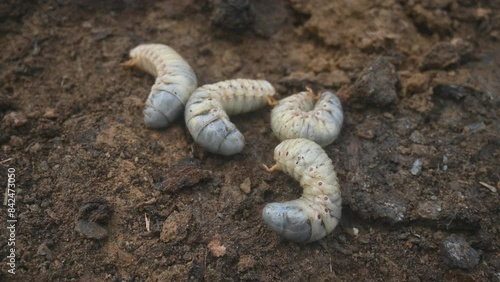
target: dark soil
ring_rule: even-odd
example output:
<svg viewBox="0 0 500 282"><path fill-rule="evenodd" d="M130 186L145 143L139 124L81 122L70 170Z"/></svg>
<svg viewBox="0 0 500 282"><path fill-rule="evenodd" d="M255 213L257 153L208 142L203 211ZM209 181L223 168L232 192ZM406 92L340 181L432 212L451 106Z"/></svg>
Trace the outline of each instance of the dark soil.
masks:
<svg viewBox="0 0 500 282"><path fill-rule="evenodd" d="M24 1L7 0L0 4L0 185L6 188L8 167L16 169L16 275L8 273L8 229L0 228L1 281L236 281L500 281L500 42L500 2L489 0L368 0L338 1L324 0L256 1L202 0L174 1L90 1L72 0ZM284 240L267 228L260 217L265 203L299 198L301 192L299 183L283 173L268 174L258 163L273 164L273 149L279 142L268 125L270 108L232 118L247 140L243 153L228 158L206 153L195 145L181 118L166 130L150 130L143 125L142 107L155 78L138 70L119 67L132 47L149 42L169 44L193 66L200 85L233 78L269 79L282 99L309 86L316 90L337 90L344 106L345 120L339 139L325 149L335 164L343 195L343 217L338 227L327 237L311 244L297 244Z"/></svg>

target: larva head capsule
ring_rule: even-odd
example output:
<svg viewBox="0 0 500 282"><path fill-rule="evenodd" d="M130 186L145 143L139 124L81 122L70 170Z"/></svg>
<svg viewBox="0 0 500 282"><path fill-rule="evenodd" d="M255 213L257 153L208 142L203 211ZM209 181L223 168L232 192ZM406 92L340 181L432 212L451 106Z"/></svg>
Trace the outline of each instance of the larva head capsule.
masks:
<svg viewBox="0 0 500 282"><path fill-rule="evenodd" d="M307 213L302 209L300 205L297 205L296 200L283 203L270 203L265 206L262 213L264 220L269 227L271 229L280 235L289 240L300 243L305 243L310 240L312 232L312 227Z"/></svg>

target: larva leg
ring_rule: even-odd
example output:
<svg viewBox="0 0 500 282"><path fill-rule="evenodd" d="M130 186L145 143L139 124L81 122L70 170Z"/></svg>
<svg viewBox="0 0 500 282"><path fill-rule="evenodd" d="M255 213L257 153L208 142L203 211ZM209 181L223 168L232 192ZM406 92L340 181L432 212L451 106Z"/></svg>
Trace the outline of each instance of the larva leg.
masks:
<svg viewBox="0 0 500 282"><path fill-rule="evenodd" d="M266 205L262 212L263 219L271 229L289 240L302 243L316 241L333 231L341 217L341 195L336 175L331 161L319 145L307 139L300 138L296 139L285 140L276 147L274 155L277 164L270 168L264 167L269 171L280 169L300 182L304 190L302 196L298 199L281 203L271 203Z"/></svg>
<svg viewBox="0 0 500 282"><path fill-rule="evenodd" d="M155 76L156 80L145 104L144 115L144 121L147 126L153 128L163 128L167 126L180 115L190 95L197 88L197 80L194 72L185 60L174 50L167 45L155 44L143 44L129 51L132 59L120 65L127 67L137 67Z"/></svg>
<svg viewBox="0 0 500 282"><path fill-rule="evenodd" d="M210 152L228 156L241 152L244 147L244 137L234 124L230 122L228 114L237 114L252 111L266 105L268 98L275 94L275 90L269 82L261 80L236 79L202 86L195 90L187 103L185 113L185 120L188 128L195 142Z"/></svg>
<svg viewBox="0 0 500 282"><path fill-rule="evenodd" d="M131 59L127 61L120 64L121 67L125 67L128 68L136 66L137 62L135 59Z"/></svg>
<svg viewBox="0 0 500 282"><path fill-rule="evenodd" d="M306 87L306 88L308 95L312 97L314 102L317 102L321 96L320 94L314 94L314 92L310 87Z"/></svg>
<svg viewBox="0 0 500 282"><path fill-rule="evenodd" d="M278 100L277 100L273 97L268 97L267 99L268 105L272 106L273 107L277 105L278 104Z"/></svg>
<svg viewBox="0 0 500 282"><path fill-rule="evenodd" d="M262 163L261 162L261 167L267 171L267 172L271 173L277 170L278 170L278 168L276 164L275 164L269 168L268 166Z"/></svg>

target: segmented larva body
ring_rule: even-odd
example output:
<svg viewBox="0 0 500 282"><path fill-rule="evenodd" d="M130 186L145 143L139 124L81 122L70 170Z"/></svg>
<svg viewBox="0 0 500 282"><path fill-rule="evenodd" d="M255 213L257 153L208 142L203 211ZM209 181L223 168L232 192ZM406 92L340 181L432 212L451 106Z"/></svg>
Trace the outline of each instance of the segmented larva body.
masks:
<svg viewBox="0 0 500 282"><path fill-rule="evenodd" d="M185 112L185 120L188 128L195 142L210 152L228 156L241 152L244 146L244 137L232 122L230 122L228 115L244 113L252 111L262 107L267 104L269 100L275 93L274 87L268 82L264 80L235 79L202 86L194 91L188 101Z"/></svg>
<svg viewBox="0 0 500 282"><path fill-rule="evenodd" d="M275 148L274 157L276 164L270 169L266 167L267 171L281 170L298 180L303 188L303 195L298 199L280 203L270 203L265 206L262 213L264 221L274 231L291 241L304 243L319 240L331 232L337 225L341 217L341 194L333 164L321 146L307 139L300 138L286 140L282 142Z"/></svg>
<svg viewBox="0 0 500 282"><path fill-rule="evenodd" d="M147 99L144 111L144 121L147 126L153 128L163 128L167 126L180 115L190 95L197 88L197 79L195 73L189 65L177 52L167 45L157 44L144 44L138 46L130 51L131 60L124 65L129 66L136 66L156 77L156 80Z"/></svg>
<svg viewBox="0 0 500 282"><path fill-rule="evenodd" d="M323 147L329 145L336 139L340 132L343 121L343 115L341 103L337 96L330 92L324 92L319 98L315 105L314 102L315 98L310 89L308 91L299 93L288 97L279 101L278 105L274 107L271 113L271 127L275 135L281 140L297 138L305 138L314 141Z"/></svg>

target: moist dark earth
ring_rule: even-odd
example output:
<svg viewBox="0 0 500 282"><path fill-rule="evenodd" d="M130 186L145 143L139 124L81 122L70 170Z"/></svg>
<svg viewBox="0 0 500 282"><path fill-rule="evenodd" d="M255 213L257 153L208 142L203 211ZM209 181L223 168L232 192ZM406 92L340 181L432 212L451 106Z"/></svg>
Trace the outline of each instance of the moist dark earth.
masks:
<svg viewBox="0 0 500 282"><path fill-rule="evenodd" d="M8 1L0 3L0 183L7 188L8 168L14 168L16 185L15 275L9 274L7 206L2 206L3 220L0 245L1 281L442 281L500 281L500 102L500 2L491 0L365 0L343 1L318 0L244 1L216 0L160 1ZM323 240L307 244L290 243L267 228L260 215L265 203L299 198L302 191L298 182L282 172L269 173L259 167L259 163L273 164L273 150L279 142L270 129L270 107L231 118L247 139L243 152L230 158L207 153L194 144L182 117L164 131L145 128L141 109L155 78L139 70L119 66L128 59L129 50L142 43L164 43L178 51L194 69L200 85L236 78L266 79L276 87L278 100L311 87L314 91L334 90L342 100L345 118L340 137L325 149L335 165L343 197L343 216L338 227Z"/></svg>

